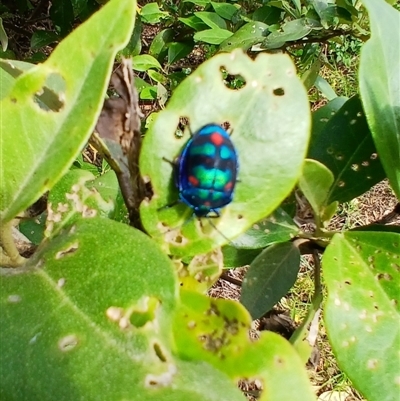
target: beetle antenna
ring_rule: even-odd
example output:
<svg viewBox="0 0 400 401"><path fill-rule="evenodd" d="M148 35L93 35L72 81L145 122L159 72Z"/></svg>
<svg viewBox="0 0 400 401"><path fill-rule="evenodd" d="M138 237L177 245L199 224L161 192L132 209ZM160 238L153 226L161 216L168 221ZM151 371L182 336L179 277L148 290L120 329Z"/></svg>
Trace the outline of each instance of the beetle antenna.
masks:
<svg viewBox="0 0 400 401"><path fill-rule="evenodd" d="M212 217L208 216L205 216L207 219L212 228L216 230L224 239L228 241L229 245L233 246L233 247L235 246L233 242L219 230L216 226L212 221Z"/></svg>

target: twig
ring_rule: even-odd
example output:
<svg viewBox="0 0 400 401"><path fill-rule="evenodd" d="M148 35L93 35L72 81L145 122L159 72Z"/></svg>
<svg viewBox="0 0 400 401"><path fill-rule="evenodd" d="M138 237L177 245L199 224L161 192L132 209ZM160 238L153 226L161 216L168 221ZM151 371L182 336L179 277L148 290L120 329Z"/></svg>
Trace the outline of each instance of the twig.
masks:
<svg viewBox="0 0 400 401"><path fill-rule="evenodd" d="M223 272L220 278L231 283L241 287L242 285L242 281L234 278L230 276L229 276L227 272Z"/></svg>
<svg viewBox="0 0 400 401"><path fill-rule="evenodd" d="M290 342L294 345L301 342L306 336L306 332L309 325L320 308L323 298L322 294L321 277L321 269L318 250L314 250L313 254L314 264L314 292L310 307L308 311L307 315L301 324L296 330L290 339Z"/></svg>

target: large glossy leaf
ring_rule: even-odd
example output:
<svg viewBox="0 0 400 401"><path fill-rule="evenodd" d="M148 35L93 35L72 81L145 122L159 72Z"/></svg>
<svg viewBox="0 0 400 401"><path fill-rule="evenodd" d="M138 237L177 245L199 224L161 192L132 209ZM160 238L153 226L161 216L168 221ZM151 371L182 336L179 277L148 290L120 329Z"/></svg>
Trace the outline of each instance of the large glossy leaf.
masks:
<svg viewBox="0 0 400 401"><path fill-rule="evenodd" d="M327 203L335 201L343 202L348 201L362 194L384 178L385 174L379 159L359 98L355 96L347 101L326 124L312 141L307 157L317 160L326 166L334 174L334 181L328 194Z"/></svg>
<svg viewBox="0 0 400 401"><path fill-rule="evenodd" d="M328 290L328 297L325 308L325 322L330 341L340 366L350 378L358 390L362 392L368 401L393 401L398 398L400 386L399 375L400 358L398 350L400 342L399 316L400 312L400 234L385 232L350 232L343 234L336 234L327 248L323 258L324 279Z"/></svg>
<svg viewBox="0 0 400 401"><path fill-rule="evenodd" d="M205 253L235 237L273 211L291 191L301 173L302 163L307 146L310 124L308 103L305 90L296 74L291 60L285 55L261 54L253 61L239 50L231 54L222 54L212 58L201 66L177 88L164 111L160 112L144 138L140 162L141 172L151 180L154 195L150 202L142 202L141 217L146 230L171 253L182 256ZM209 122L221 123L229 122L232 132L232 140L239 154L239 178L232 203L222 210L222 217L212 220L202 219L201 223L195 219L187 221L193 214L190 208L182 204L169 208L163 208L179 198L173 187L173 168L163 158L173 160L179 155L189 136L188 129L182 137L175 136L180 117L187 118L193 132ZM231 74L242 76L247 84L239 90L231 90L225 86L221 72L222 67Z"/></svg>
<svg viewBox="0 0 400 401"><path fill-rule="evenodd" d="M248 333L251 321L247 312L239 303L229 300L209 298L197 293L184 291L182 295L182 304L177 310L173 326L179 353L184 359L192 360L201 357L233 378L258 379L263 388L259 401L279 401L296 400L307 401L316 400L305 372L304 366L294 348L283 338L272 332L261 332L259 340L255 341L250 340Z"/></svg>
<svg viewBox="0 0 400 401"><path fill-rule="evenodd" d="M135 2L130 0L112 0L59 44L46 62L33 67L18 77L6 97L2 98L0 106L2 111L0 144L2 165L0 173L0 219L4 222L8 221L35 201L42 193L51 188L68 168L92 132L102 105L115 54L127 43L133 29L135 10ZM55 96L59 100L55 107L49 107L36 98L42 93L44 86L57 87Z"/></svg>
<svg viewBox="0 0 400 401"><path fill-rule="evenodd" d="M56 399L62 401L112 400L155 401L244 401L244 397L225 375L202 361L184 362L172 354L172 315L178 300L178 285L172 263L146 235L125 225L105 219L93 218L78 221L50 243L44 244L26 268L0 269L0 323L1 327L0 396L3 401L50 401Z"/></svg>
<svg viewBox="0 0 400 401"><path fill-rule="evenodd" d="M344 104L349 98L343 97L336 97L329 102L312 113L312 128L310 148L314 147L313 146L313 142L316 141L319 135L324 129L329 120L331 119Z"/></svg>
<svg viewBox="0 0 400 401"><path fill-rule="evenodd" d="M302 38L311 32L312 28L308 24L306 18L300 18L302 19L293 20L285 23L281 26L281 30L273 32L267 37L262 46L266 49L273 49L278 48L282 46L287 42L294 41Z"/></svg>
<svg viewBox="0 0 400 401"><path fill-rule="evenodd" d="M362 47L360 63L360 92L367 119L371 129L373 137L387 175L396 195L400 200L400 73L400 13L383 0L363 0L368 11L371 25L371 39Z"/></svg>
<svg viewBox="0 0 400 401"><path fill-rule="evenodd" d="M297 247L290 242L273 245L263 251L251 264L249 269L246 274L242 285L241 302L247 309L254 319L260 318L274 306L282 297L286 295L295 282L300 266L300 253Z"/></svg>

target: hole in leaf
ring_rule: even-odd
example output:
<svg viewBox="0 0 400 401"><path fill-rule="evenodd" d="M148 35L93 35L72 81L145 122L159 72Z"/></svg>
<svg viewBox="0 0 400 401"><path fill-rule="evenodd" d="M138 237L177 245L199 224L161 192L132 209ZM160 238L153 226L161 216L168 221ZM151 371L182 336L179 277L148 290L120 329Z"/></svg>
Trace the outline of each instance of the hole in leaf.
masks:
<svg viewBox="0 0 400 401"><path fill-rule="evenodd" d="M64 337L59 340L58 345L59 349L63 352L67 352L70 351L75 348L78 343L78 339L76 335L75 334L71 334Z"/></svg>
<svg viewBox="0 0 400 401"><path fill-rule="evenodd" d="M8 296L7 301L10 303L19 303L21 300L21 296L16 294L13 294Z"/></svg>
<svg viewBox="0 0 400 401"><path fill-rule="evenodd" d="M273 90L273 94L276 96L282 96L286 93L285 92L283 88L276 88Z"/></svg>
<svg viewBox="0 0 400 401"><path fill-rule="evenodd" d="M139 301L138 310L133 310L129 318L131 324L138 328L143 327L147 323L153 321L155 318L155 312L159 304L159 299L152 297L146 297Z"/></svg>
<svg viewBox="0 0 400 401"><path fill-rule="evenodd" d="M153 348L157 356L162 362L166 362L167 360L163 352L162 351L161 347L158 343L154 343L153 346Z"/></svg>
<svg viewBox="0 0 400 401"><path fill-rule="evenodd" d="M222 75L222 80L225 86L229 89L234 90L238 90L246 86L246 81L244 77L240 75L236 74L230 74L227 69L226 67L220 67L221 77Z"/></svg>
<svg viewBox="0 0 400 401"><path fill-rule="evenodd" d="M59 112L65 104L65 95L66 85L65 81L61 75L54 73L48 74L48 76L42 89L34 94L33 99L36 104L43 110L48 111Z"/></svg>
<svg viewBox="0 0 400 401"><path fill-rule="evenodd" d="M380 273L376 276L378 280L380 280L391 281L393 278L390 274L386 273Z"/></svg>
<svg viewBox="0 0 400 401"><path fill-rule="evenodd" d="M55 256L55 259L60 259L69 254L72 254L76 252L78 248L78 243L75 243L71 244L64 250L57 252Z"/></svg>

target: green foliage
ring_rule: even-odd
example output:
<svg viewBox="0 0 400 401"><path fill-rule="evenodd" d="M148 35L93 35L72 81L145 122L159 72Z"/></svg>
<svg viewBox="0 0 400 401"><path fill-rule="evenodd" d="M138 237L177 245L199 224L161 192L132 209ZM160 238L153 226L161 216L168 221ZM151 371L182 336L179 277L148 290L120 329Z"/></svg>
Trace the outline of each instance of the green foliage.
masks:
<svg viewBox="0 0 400 401"><path fill-rule="evenodd" d="M16 269L0 268L1 327L0 394L2 400L65 400L245 400L235 384L239 378L256 379L261 383L260 401L316 400L303 365L312 351L307 341L316 329L313 319L320 307L322 297L318 254L323 253L322 271L328 294L325 307L326 330L340 366L368 401L393 401L399 392L398 365L399 272L400 236L398 227L362 226L355 231L334 233L326 229L339 202L352 201L386 176L399 198L400 140L398 130L399 47L399 12L381 0L364 0L371 23L370 39L364 8L353 2L288 1L268 2L189 0L178 2L151 2L137 8L132 0L112 0L93 13L103 1L63 0L49 8L53 29L34 29L26 59L44 57L43 46L60 42L44 63L36 65L18 60L0 60L1 141L0 214L1 264ZM133 55L133 67L139 76L134 80L141 99L157 101L162 110L148 116L139 166L149 190L140 206L140 217L148 236L127 225L128 215L114 171L86 163L78 155L92 133L101 110L115 58ZM223 209L218 219L194 219L192 210L184 204L164 208L178 199L170 163L178 157L191 132L210 122L228 125L239 156L239 177L232 202ZM263 332L256 342L248 338L252 318L260 317L284 297L296 281L301 253L313 253L315 289L309 312L289 342L273 333ZM333 61L354 66L358 47L362 45L360 65L360 94L349 99L338 96L320 72ZM25 265L11 237L11 221L48 190L48 209L34 221L22 221L19 228L40 247ZM206 292L225 268L250 265L243 281L241 303L207 297ZM4 52L11 28L10 17L29 18L33 5L28 1L8 2L0 7L0 39ZM314 217L312 231L302 230L292 212L295 200L309 202ZM306 90L322 93L330 102L310 114ZM200 49L202 64L194 71L186 56ZM146 43L139 40L148 27L155 28ZM112 149L120 167L127 157ZM284 49L289 55L265 53L272 49ZM88 19L70 34L73 25ZM302 76L298 77L290 54Z"/></svg>

